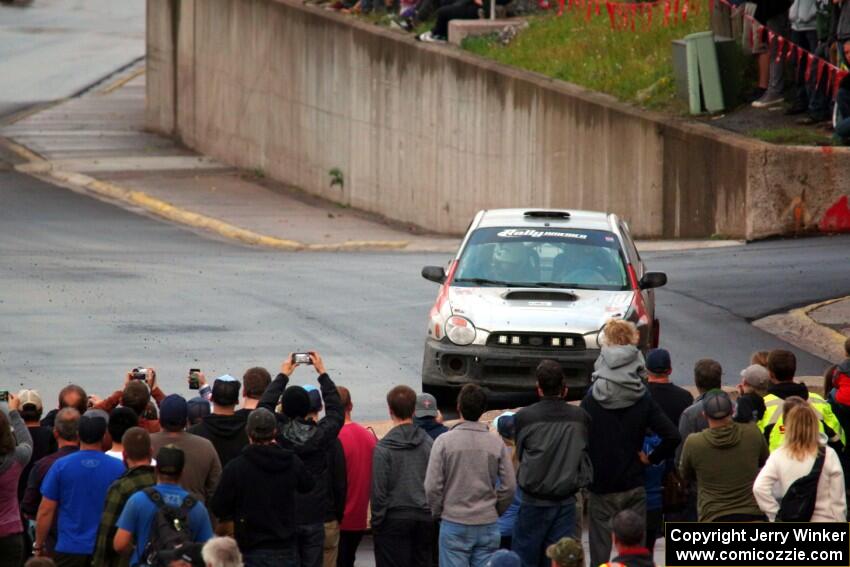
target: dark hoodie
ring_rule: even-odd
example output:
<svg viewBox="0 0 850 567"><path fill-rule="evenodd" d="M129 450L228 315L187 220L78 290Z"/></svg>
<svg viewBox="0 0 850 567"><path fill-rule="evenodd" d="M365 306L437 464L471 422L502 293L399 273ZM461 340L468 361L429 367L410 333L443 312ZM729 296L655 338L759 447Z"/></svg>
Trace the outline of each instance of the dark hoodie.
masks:
<svg viewBox="0 0 850 567"><path fill-rule="evenodd" d="M300 459L294 453L275 444L265 445L250 445L224 468L220 482L212 498L210 505L213 514L222 521L234 521L235 538L242 552L263 549L280 549L292 546L295 533L295 504L296 494L309 492L317 484Z"/></svg>
<svg viewBox="0 0 850 567"><path fill-rule="evenodd" d="M426 500L424 484L430 453L433 441L422 429L413 424L402 424L393 428L378 442L373 455L373 463L371 497L372 525L377 531L390 519L403 519L431 521L431 513Z"/></svg>
<svg viewBox="0 0 850 567"><path fill-rule="evenodd" d="M295 521L299 525L324 524L329 507L333 505L329 492L330 481L328 469L328 453L332 448L344 423L344 411L338 391L334 383L327 374L321 374L318 379L325 408L325 416L317 422L308 418L291 418L281 413L276 414L279 434L276 441L284 448L294 451L301 459L307 469L317 481L314 487L309 493L296 495L297 516ZM263 394L258 406L273 412L285 389L289 379L286 375L279 373Z"/></svg>
<svg viewBox="0 0 850 567"><path fill-rule="evenodd" d="M757 394L751 392L745 393L738 397L736 404L736 412L734 416L734 421L741 423L759 422L763 418L766 408L763 398Z"/></svg>
<svg viewBox="0 0 850 567"><path fill-rule="evenodd" d="M753 495L752 487L761 467L767 460L769 453L765 439L754 423L744 424L732 422L725 426L707 429L689 436L685 441L680 464L681 474L688 479L696 479L698 486L698 514L700 522L710 522L719 517L733 514L762 515Z"/></svg>
<svg viewBox="0 0 850 567"><path fill-rule="evenodd" d="M188 432L207 439L213 444L223 467L240 454L244 447L248 445L248 439L245 429L247 421L247 413L237 413L233 415L220 415L212 414L205 416L201 422L189 428Z"/></svg>
<svg viewBox="0 0 850 567"><path fill-rule="evenodd" d="M792 396L798 396L805 400L810 396L806 385L805 384L789 381L772 383L768 389L768 393L776 396L784 400Z"/></svg>
<svg viewBox="0 0 850 567"><path fill-rule="evenodd" d="M431 416L426 416L428 417L414 418L414 423L426 432L431 439L434 440L442 434L448 431L448 428Z"/></svg>

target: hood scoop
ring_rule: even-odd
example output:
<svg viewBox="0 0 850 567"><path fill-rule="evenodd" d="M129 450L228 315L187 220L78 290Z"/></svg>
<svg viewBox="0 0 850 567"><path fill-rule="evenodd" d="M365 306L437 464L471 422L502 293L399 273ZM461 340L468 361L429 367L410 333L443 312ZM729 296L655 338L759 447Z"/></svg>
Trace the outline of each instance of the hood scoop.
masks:
<svg viewBox="0 0 850 567"><path fill-rule="evenodd" d="M556 301L569 302L578 300L578 296L572 292L566 291L540 290L542 291L530 290L523 290L519 291L507 291L502 297L506 300L544 301Z"/></svg>

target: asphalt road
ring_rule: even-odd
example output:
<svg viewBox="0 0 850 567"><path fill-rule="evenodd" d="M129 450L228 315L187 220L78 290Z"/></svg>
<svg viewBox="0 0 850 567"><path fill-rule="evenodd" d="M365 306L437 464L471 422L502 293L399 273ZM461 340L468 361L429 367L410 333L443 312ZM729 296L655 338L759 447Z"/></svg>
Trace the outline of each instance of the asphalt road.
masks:
<svg viewBox="0 0 850 567"><path fill-rule="evenodd" d="M70 96L110 74L120 67L144 55L145 51L145 1L85 0L36 0L30 3L0 4L0 118L29 106Z"/></svg>
<svg viewBox="0 0 850 567"><path fill-rule="evenodd" d="M14 389L25 386L38 388L52 404L59 387L73 380L102 395L122 386L124 372L137 364L157 367L164 389L188 394L183 378L190 367L201 367L208 375L235 374L256 363L274 370L290 351L316 349L323 353L333 378L352 389L357 416L365 420L385 417L384 393L399 382L418 387L425 321L437 287L418 276L422 265L445 263L446 255L387 253L316 254L265 251L218 241L10 171L0 171L0 387ZM846 254L850 236L768 242L737 248L646 255L651 268L668 271L671 283L658 294L663 344L673 352L676 382L688 383L693 362L703 356L718 358L727 369L727 381L732 384L754 350L781 346L782 342L749 325L746 319L793 305L850 293ZM800 352L803 373L821 373L825 362ZM297 370L294 383L314 381L310 367Z"/></svg>

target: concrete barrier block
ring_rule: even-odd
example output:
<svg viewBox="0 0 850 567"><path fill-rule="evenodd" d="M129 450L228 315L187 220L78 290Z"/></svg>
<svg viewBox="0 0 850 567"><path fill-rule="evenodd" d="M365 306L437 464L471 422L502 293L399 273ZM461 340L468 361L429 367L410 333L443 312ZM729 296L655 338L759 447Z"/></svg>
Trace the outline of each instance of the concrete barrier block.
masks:
<svg viewBox="0 0 850 567"><path fill-rule="evenodd" d="M492 20L488 19L468 20L452 20L449 22L448 35L449 42L459 46L466 37L483 35L500 32L506 28L513 28L518 31L528 26L527 20L516 18L510 19L498 19Z"/></svg>

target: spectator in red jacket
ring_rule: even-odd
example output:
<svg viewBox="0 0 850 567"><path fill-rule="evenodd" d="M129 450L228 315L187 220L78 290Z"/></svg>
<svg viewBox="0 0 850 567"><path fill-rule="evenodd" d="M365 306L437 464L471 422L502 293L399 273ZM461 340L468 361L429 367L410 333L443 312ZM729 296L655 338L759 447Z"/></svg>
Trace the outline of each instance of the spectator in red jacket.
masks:
<svg viewBox="0 0 850 567"><path fill-rule="evenodd" d="M158 405L165 398L165 394L158 387L156 381L156 373L154 369L148 367L145 381L132 379L132 373L128 373L125 382L124 389L116 391L107 398L95 404L93 408L105 410L108 414L119 405L133 409L139 417L138 426L144 428L150 433L157 433L162 429L158 420L146 418L148 405L152 397Z"/></svg>
<svg viewBox="0 0 850 567"><path fill-rule="evenodd" d="M369 504L373 454L377 441L375 434L352 420L353 405L349 390L342 386L337 386L345 413L345 421L338 437L344 450L347 480L347 494L343 519L340 525L340 535L337 567L353 567L358 546L368 526L367 516Z"/></svg>

